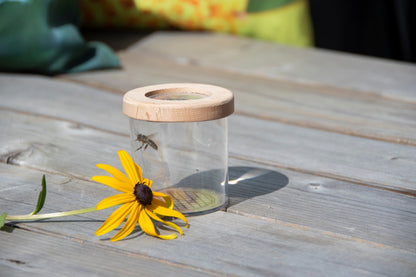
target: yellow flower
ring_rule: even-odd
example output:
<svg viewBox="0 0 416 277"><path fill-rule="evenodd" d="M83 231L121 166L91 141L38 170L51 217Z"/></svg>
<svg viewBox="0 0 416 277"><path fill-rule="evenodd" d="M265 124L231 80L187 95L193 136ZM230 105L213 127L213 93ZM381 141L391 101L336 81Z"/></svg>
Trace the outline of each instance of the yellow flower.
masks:
<svg viewBox="0 0 416 277"><path fill-rule="evenodd" d="M123 227L116 235L111 238L111 241L117 241L129 235L134 229L137 222L146 234L164 239L173 239L177 237L174 233L167 235L160 235L154 225L152 220L161 222L175 229L181 236L183 233L181 228L172 222L162 220L161 217L167 216L179 218L185 222L188 228L188 222L183 214L173 209L173 203L171 197L160 192L151 191L152 181L143 177L141 169L132 159L126 151L120 150L118 154L123 167L128 177L117 169L109 165L103 164L97 164L96 166L110 173L113 177L107 176L93 176L92 180L96 181L122 192L121 194L117 194L104 199L97 204L96 209L99 210L122 204L122 206L115 210L95 233L97 237L113 230L121 224L128 215L128 218Z"/></svg>

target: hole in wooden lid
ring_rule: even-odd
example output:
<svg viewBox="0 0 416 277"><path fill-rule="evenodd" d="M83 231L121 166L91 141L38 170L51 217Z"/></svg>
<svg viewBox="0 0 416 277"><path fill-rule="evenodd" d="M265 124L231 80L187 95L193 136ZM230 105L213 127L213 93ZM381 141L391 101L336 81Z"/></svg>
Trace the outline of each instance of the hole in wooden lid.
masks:
<svg viewBox="0 0 416 277"><path fill-rule="evenodd" d="M164 100L182 101L183 100L193 100L205 98L209 96L209 93L192 91L189 91L189 88L173 88L169 89L163 89L151 91L146 93L145 96L153 99Z"/></svg>

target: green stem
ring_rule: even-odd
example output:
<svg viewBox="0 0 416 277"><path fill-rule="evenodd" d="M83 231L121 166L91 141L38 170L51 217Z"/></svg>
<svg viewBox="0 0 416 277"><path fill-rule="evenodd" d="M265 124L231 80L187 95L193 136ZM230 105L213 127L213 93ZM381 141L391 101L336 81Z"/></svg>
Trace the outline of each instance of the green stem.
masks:
<svg viewBox="0 0 416 277"><path fill-rule="evenodd" d="M96 207L91 207L91 208L62 212L51 213L43 214L39 214L33 215L29 214L25 215L18 215L6 216L5 220L12 221L17 221L36 220L45 219L59 217L74 215L86 213L96 211Z"/></svg>

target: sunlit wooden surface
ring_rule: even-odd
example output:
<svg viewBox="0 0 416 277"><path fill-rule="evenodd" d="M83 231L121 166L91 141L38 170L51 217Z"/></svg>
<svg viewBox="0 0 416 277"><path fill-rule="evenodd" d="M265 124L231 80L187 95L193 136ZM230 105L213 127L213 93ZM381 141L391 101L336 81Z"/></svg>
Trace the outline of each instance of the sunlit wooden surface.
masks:
<svg viewBox="0 0 416 277"><path fill-rule="evenodd" d="M236 112L229 119L229 145L230 203L227 210L189 218L190 226L182 237L171 241L162 241L142 234L139 227L126 239L115 243L108 241L112 234L97 238L94 233L112 210L37 222L18 223L0 233L0 276L224 276L416 276L416 65L314 49L291 48L247 39L214 34L157 32L140 39L130 34L107 35L100 37L116 50L123 68L49 77L24 74L0 73L0 212L23 214L33 210L40 187L41 176L45 173L48 185L48 194L43 212L63 211L91 207L103 198L112 195L114 191L90 180L92 175L102 174L95 163L106 163L121 167L116 152L120 149L130 150L128 119L121 113L122 95L128 90L145 85L176 82L208 83L225 87L235 92Z"/></svg>

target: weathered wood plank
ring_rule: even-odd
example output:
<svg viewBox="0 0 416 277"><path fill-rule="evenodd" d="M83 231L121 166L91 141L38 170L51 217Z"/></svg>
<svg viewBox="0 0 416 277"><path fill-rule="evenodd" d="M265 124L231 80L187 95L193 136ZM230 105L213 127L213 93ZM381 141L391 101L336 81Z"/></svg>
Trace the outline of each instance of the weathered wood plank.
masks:
<svg viewBox="0 0 416 277"><path fill-rule="evenodd" d="M110 212L105 210L99 212L65 218L58 220L46 220L42 222L18 223L27 231L15 230L11 233L0 232L0 237L7 242L4 249L9 250L0 252L0 265L8 265L8 271L14 273L19 270L15 268L10 269L10 260L23 261L22 268L27 265L27 271L42 274L41 268L52 269L61 264L63 272L98 273L108 271L113 277L116 273L129 274L144 262L148 263L139 273L152 271L158 262L157 272L171 270L173 275L180 271L204 275L259 276L289 275L294 276L320 276L325 275L350 276L412 276L416 271L416 253L397 249L386 245L329 232L283 222L257 219L221 212L190 218L191 227L187 229L184 236L172 241L164 241L142 235L139 229L127 239L114 243L107 240L112 234L97 239L93 234ZM47 211L60 211L64 209L76 209L85 202L96 203L98 198L109 192L104 187L94 183L75 179L67 180L65 176L48 174L49 194L46 204ZM40 172L22 167L0 164L2 189L0 209L10 208L16 212L26 212L29 202L27 193L32 194L37 184L37 178ZM46 258L35 255L34 250L39 250ZM24 194L21 201L14 201ZM3 197L7 188L7 200ZM74 201L77 197L82 201ZM95 268L101 264L101 268Z"/></svg>
<svg viewBox="0 0 416 277"><path fill-rule="evenodd" d="M415 147L401 145L342 135L330 132L298 127L244 116L235 115L230 118L230 154L241 158L254 159L261 162L272 163L278 166L320 175L392 189L413 193L416 188L416 178L413 173L416 163ZM126 134L128 133L128 120L121 112L121 96L92 89L87 89L84 93L89 95L81 98L83 86L55 81L50 81L34 78L31 83L39 93L33 92L32 95L37 94L36 101L34 105L25 101L19 101L25 94L19 94L15 88L19 79L10 86L8 82L1 82L4 86L1 91L5 96L5 101L0 102L0 107L4 107L44 114L51 116L56 116L99 128ZM59 94L71 95L75 91L69 106L61 101L56 100ZM57 133L53 135L61 140L61 135ZM30 85L23 81L22 87ZM111 117L111 121L105 119L107 115ZM77 127L76 123L70 126ZM52 107L47 109L43 107Z"/></svg>
<svg viewBox="0 0 416 277"><path fill-rule="evenodd" d="M347 136L330 132L313 130L279 123L265 121L253 118L240 116L230 116L230 156L243 159L254 160L272 164L277 166L319 175L382 188L391 189L414 196L416 192L416 177L413 170L416 166L416 147Z"/></svg>
<svg viewBox="0 0 416 277"><path fill-rule="evenodd" d="M62 118L73 122L73 127L76 128L78 122L98 129L102 128L109 131L126 134L128 133L128 121L122 113L122 95L117 95L109 93L102 93L99 90L80 85L64 82L57 82L49 78L35 75L0 74L0 106L25 112L26 111L58 118ZM110 118L117 124L107 124Z"/></svg>
<svg viewBox="0 0 416 277"><path fill-rule="evenodd" d="M246 178L245 173L259 175L258 177L241 181L239 185L232 185L230 189L232 204L228 211L249 217L264 218L273 222L279 221L351 236L409 250L416 249L415 235L416 225L416 203L413 197L384 190L342 182L331 179L297 173L272 166L266 168L264 164L231 158L230 179ZM104 173L93 166L97 163L105 163L120 167L116 154L117 150L129 147L128 137L90 128L80 125L74 129L70 123L45 117L0 110L0 118L9 119L2 124L2 129L6 131L0 135L0 160L10 163L66 176L66 180L56 181L63 184L75 177L84 180L89 180L91 176ZM67 197L80 205L90 198ZM24 195L19 192L18 202L23 201ZM250 148L254 142L247 141L245 146ZM259 171L253 173L252 168L259 168ZM3 171L0 175L7 175L7 171ZM89 207L88 201L82 207ZM86 196L90 195L83 187ZM274 149L264 144L266 148ZM91 195L98 195L93 191ZM20 138L18 142L14 138ZM264 150L258 150L260 154Z"/></svg>
<svg viewBox="0 0 416 277"><path fill-rule="evenodd" d="M410 103L383 98L378 95L358 93L348 90L335 88L306 86L297 84L289 84L260 76L226 71L222 67L216 68L200 66L192 63L183 64L175 60L170 60L151 51L147 47L137 44L137 51L127 51L119 54L123 66L122 70L105 71L67 75L63 78L102 88L105 87L110 90L122 93L135 87L158 83L181 82L191 82L212 83L229 88L235 93L236 105L236 112L255 117L346 134L413 145L416 145L416 103Z"/></svg>
<svg viewBox="0 0 416 277"><path fill-rule="evenodd" d="M114 250L113 254L119 258L124 254L163 263L175 268L183 266L189 270L214 275L260 276L281 275L301 276L344 275L378 276L383 275L412 276L416 273L415 220L415 198L404 193L412 194L414 184L411 169L414 165L414 147L373 141L299 127L239 115L231 118L230 144L232 156L230 173L237 177L255 167L260 167L260 171L271 170L254 178L243 181L231 187L232 199L231 213L220 212L191 218L191 228L178 240L164 242L142 235L139 230L128 239L115 244L108 241L109 235L101 239L92 235L111 211L105 211L53 221L19 224L19 226L57 238L97 248ZM67 83L53 82L35 105L9 101L11 91L6 83L0 82L2 100L0 104L0 160L21 166L0 164L0 210L25 211L33 204L25 192L30 188L30 194L37 190L39 170L48 172L50 195L45 211L76 209L93 205L104 195L114 193L107 188L88 181L90 176L102 172L92 167L97 161L117 165L116 150L128 147L126 118L110 109L116 96L93 89L86 89L92 93L80 109L73 109L57 98L53 101L48 100L48 93L63 91L71 95L71 89L75 87L80 98L69 99L75 108L82 99L83 86ZM318 175L353 181L361 185L323 178ZM93 95L105 94L102 105ZM281 169L294 169L300 172L312 172L314 176ZM74 259L75 264L85 265L84 260ZM254 132L267 133L271 136L256 136ZM317 145L313 141L325 141L325 145ZM8 267L6 273L19 273ZM89 117L88 109L92 105L94 110ZM104 115L115 114L111 121ZM103 113L99 119L94 118L96 113ZM402 179L395 180L395 175L403 175ZM81 249L73 245L74 253ZM380 183L383 177L388 184ZM33 89L35 96L40 89ZM401 189L402 195L394 192ZM236 168L243 165L250 168Z"/></svg>
<svg viewBox="0 0 416 277"><path fill-rule="evenodd" d="M157 259L150 258L140 254L113 248L90 242L78 240L64 236L57 236L49 233L45 234L21 229L15 229L10 233L0 231L0 236L2 243L0 254L1 276L48 276L52 274L55 276L139 276L186 276L216 276L221 274L212 273L181 264L176 264ZM71 225L70 221L67 225Z"/></svg>
<svg viewBox="0 0 416 277"><path fill-rule="evenodd" d="M129 51L139 51L148 50L165 58L179 61L186 64L196 64L202 67L210 67L220 70L225 70L252 75L257 75L280 80L306 84L314 86L326 86L350 89L360 92L380 95L387 98L405 101L416 102L415 85L416 65L407 63L344 53L310 48L303 48L287 47L275 44L244 38L217 34L172 32L158 32L141 41L136 45L129 46Z"/></svg>
<svg viewBox="0 0 416 277"><path fill-rule="evenodd" d="M376 242L391 245L412 251L416 249L416 245L412 238L416 237L416 202L414 197L394 193L387 191L321 177L302 174L263 165L261 167L253 162L244 162L231 158L231 165L237 164L241 166L230 166L230 172L231 184L229 188L231 199L231 204L227 211L245 216L294 224L308 228L314 228ZM236 185L232 185L232 180L241 179ZM249 178L244 179L248 174Z"/></svg>
<svg viewBox="0 0 416 277"><path fill-rule="evenodd" d="M73 175L84 179L91 174L97 173L101 170L94 169L96 163L108 163L114 160L114 155L116 150L125 149L129 149L129 138L126 136L120 136L107 133L103 136L102 132L72 122L56 120L41 116L33 116L1 110L0 117L2 118L1 129L5 131L0 133L0 161L4 162L32 167L48 172L55 172L65 175ZM89 155L88 162L92 168L85 168L87 160L80 160ZM99 151L108 155L96 156L97 146L100 146ZM111 141L111 137L116 137L120 139ZM58 160L59 160L60 167L55 167ZM102 157L109 155L109 158L103 160Z"/></svg>

